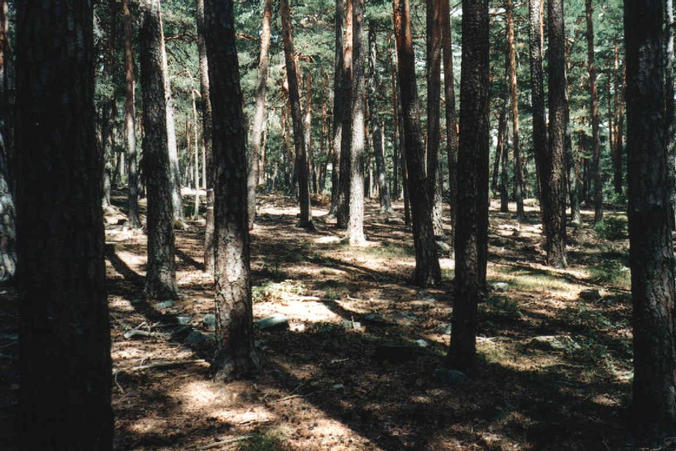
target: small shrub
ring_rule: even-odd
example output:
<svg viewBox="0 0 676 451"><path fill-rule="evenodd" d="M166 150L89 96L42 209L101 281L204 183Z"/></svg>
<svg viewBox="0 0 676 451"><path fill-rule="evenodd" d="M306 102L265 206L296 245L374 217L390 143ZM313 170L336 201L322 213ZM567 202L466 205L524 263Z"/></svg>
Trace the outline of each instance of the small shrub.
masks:
<svg viewBox="0 0 676 451"><path fill-rule="evenodd" d="M623 217L618 217L610 216L605 218L594 226L595 232L602 238L608 240L617 240L627 238L627 220Z"/></svg>

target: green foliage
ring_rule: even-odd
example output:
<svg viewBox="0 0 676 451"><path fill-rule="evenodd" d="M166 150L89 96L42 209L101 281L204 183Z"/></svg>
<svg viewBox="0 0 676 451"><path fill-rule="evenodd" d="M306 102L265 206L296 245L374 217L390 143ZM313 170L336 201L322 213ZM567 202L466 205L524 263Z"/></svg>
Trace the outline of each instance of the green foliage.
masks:
<svg viewBox="0 0 676 451"><path fill-rule="evenodd" d="M631 274L629 268L625 266L622 261L611 259L604 259L596 266L591 268L590 272L591 278L595 282L613 286L620 288L629 290L631 287Z"/></svg>
<svg viewBox="0 0 676 451"><path fill-rule="evenodd" d="M286 299L296 297L302 295L306 288L302 282L291 280L285 280L281 282L266 282L261 285L252 287L252 299L253 303L270 301L268 302L282 301Z"/></svg>
<svg viewBox="0 0 676 451"><path fill-rule="evenodd" d="M245 439L239 442L237 449L241 451L284 451L293 449L286 443L286 438L282 432L277 430L269 430L267 431L258 431L250 435Z"/></svg>
<svg viewBox="0 0 676 451"><path fill-rule="evenodd" d="M601 237L606 240L617 240L627 238L627 219L623 216L607 216L603 220L597 223L594 227L595 232Z"/></svg>

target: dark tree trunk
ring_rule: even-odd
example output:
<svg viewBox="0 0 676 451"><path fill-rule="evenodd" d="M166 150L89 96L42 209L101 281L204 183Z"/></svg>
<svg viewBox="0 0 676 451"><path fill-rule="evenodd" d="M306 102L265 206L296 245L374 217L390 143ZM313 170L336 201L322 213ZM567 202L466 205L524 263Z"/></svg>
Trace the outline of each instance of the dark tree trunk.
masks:
<svg viewBox="0 0 676 451"><path fill-rule="evenodd" d="M531 82L532 120L533 143L540 200L541 215L543 226L543 233L547 236L545 217L549 217L544 213L549 207L547 203L548 198L546 194L547 188L542 185L547 171L545 163L548 159L547 128L545 113L544 78L543 70L542 27L541 13L544 0L529 0L529 53Z"/></svg>
<svg viewBox="0 0 676 451"><path fill-rule="evenodd" d="M564 23L563 0L548 0L548 12L549 60L548 64L549 84L548 102L549 106L549 148L544 163L545 172L541 185L543 204L544 227L546 235L546 241L545 246L548 264L559 267L566 266L566 237L565 164L566 110L565 38Z"/></svg>
<svg viewBox="0 0 676 451"><path fill-rule="evenodd" d="M392 199L397 200L400 198L399 178L400 164L399 130L398 109L398 98L395 79L396 75L394 66L392 67L391 76L391 85L393 109L392 128L392 173L390 194Z"/></svg>
<svg viewBox="0 0 676 451"><path fill-rule="evenodd" d="M206 184L206 222L204 248L204 271L213 275L215 267L214 240L214 183L212 165L213 148L212 127L212 108L210 98L210 83L208 71L208 61L205 40L205 23L204 0L196 0L197 43L199 60L202 119L203 140L205 148Z"/></svg>
<svg viewBox="0 0 676 451"><path fill-rule="evenodd" d="M674 278L674 258L670 224L670 206L673 187L667 159L671 157L667 144L672 137L667 136L668 122L664 98L670 88L665 86L665 61L664 2L656 0L625 0L624 22L626 54L627 88L626 93L627 105L630 262L632 281L634 369L633 392L633 425L638 433L656 441L676 433L676 334L674 317L676 293Z"/></svg>
<svg viewBox="0 0 676 451"><path fill-rule="evenodd" d="M65 0L61 1L17 2L17 98L16 139L21 152L17 154L17 281L20 297L20 372L18 436L21 449L32 450L60 449L87 450L112 450L113 421L111 406L111 383L110 331L105 287L104 234L101 204L102 190L102 159L97 147L95 133L93 19L92 2Z"/></svg>
<svg viewBox="0 0 676 451"><path fill-rule="evenodd" d="M495 181L496 189L499 189L501 203L500 212L509 212L508 203L507 178L507 170L505 162L507 161L508 151L506 144L508 140L507 117L507 102L500 113L498 121L498 126L497 143L493 179ZM500 184L497 184L498 172L500 176ZM502 163L502 169L500 172L500 163Z"/></svg>
<svg viewBox="0 0 676 451"><path fill-rule="evenodd" d="M339 201L339 205L337 217L337 228L346 228L348 224L349 214L350 186L351 186L350 175L350 149L352 133L351 126L352 128L352 98L351 100L353 78L352 69L353 47L353 0L345 0L345 31L343 39L343 70L342 83L343 91L342 98L345 106L343 110L340 160Z"/></svg>
<svg viewBox="0 0 676 451"><path fill-rule="evenodd" d="M673 0L665 0L664 6L665 14L665 46L665 88L666 112L665 123L666 143L668 158L668 174L670 174L669 180L672 187L676 187L676 135L676 112L674 98L674 35L676 26L674 20ZM676 188L672 191L671 214L671 229L676 231Z"/></svg>
<svg viewBox="0 0 676 451"><path fill-rule="evenodd" d="M405 141L404 152L408 177L408 191L412 212L414 244L416 256L416 267L413 277L414 283L422 287L439 284L441 276L431 216L432 201L429 196L429 192L424 173L424 148L422 139L415 73L415 62L412 42L409 0L393 0L394 22L400 90L401 108Z"/></svg>
<svg viewBox="0 0 676 451"><path fill-rule="evenodd" d="M381 211L391 213L391 205L389 191L387 182L384 155L383 124L378 116L376 107L377 93L380 88L378 73L376 66L377 62L377 55L375 23L371 22L369 25L368 42L369 40L369 74L368 79L369 89L368 102L369 100L370 121L373 131L372 135L373 139L373 149L376 165L377 179Z"/></svg>
<svg viewBox="0 0 676 451"><path fill-rule="evenodd" d="M499 186L500 198L500 212L509 212L508 181L508 155L509 153L506 144L508 142L509 132L507 125L507 114L504 110L504 117L499 118L503 123L499 126L504 130L503 147L501 154L501 159L500 182Z"/></svg>
<svg viewBox="0 0 676 451"><path fill-rule="evenodd" d="M178 160L178 154L175 127L175 117L173 99L169 75L168 64L163 28L160 15L160 27L162 35L161 47L162 67L164 81L166 117L165 123L167 131L166 130L168 152L171 171L171 199L173 207L173 219L181 224L184 218L184 212L180 181L180 170Z"/></svg>
<svg viewBox="0 0 676 451"><path fill-rule="evenodd" d="M613 165L613 183L615 194L622 194L623 190L623 167L622 162L624 110L623 103L624 96L623 91L623 78L622 74L624 71L620 70L619 59L619 50L617 42L614 51L614 100L613 98L616 125L615 132L615 140L611 143L612 147Z"/></svg>
<svg viewBox="0 0 676 451"><path fill-rule="evenodd" d="M506 0L505 4L506 8L506 35L509 82L511 97L512 135L512 145L515 164L514 169L514 185L516 196L517 217L521 222L526 220L523 202L524 194L524 184L523 161L520 153L519 138L519 120L516 59L514 22L514 8L512 0Z"/></svg>
<svg viewBox="0 0 676 451"><path fill-rule="evenodd" d="M348 218L347 237L349 244L358 246L366 243L363 229L364 209L364 191L365 141L365 87L366 83L365 76L365 35L363 22L365 9L364 0L352 0L353 6L352 10L353 16L353 55L351 107L351 115L352 122L349 158L350 164L350 183L348 209Z"/></svg>
<svg viewBox="0 0 676 451"><path fill-rule="evenodd" d="M309 185L309 171L306 153L306 147L300 101L298 81L298 71L292 37L292 27L288 0L281 0L280 7L280 14L282 18L282 32L288 85L289 89L289 102L292 116L294 145L296 153L296 165L298 173L298 186L300 209L300 216L299 227L313 228L310 200Z"/></svg>
<svg viewBox="0 0 676 451"><path fill-rule="evenodd" d="M451 214L452 233L455 233L456 221L457 189L457 167L458 135L456 114L454 80L453 65L452 42L452 33L450 21L450 9L449 0L442 0L442 38L444 81L445 110L446 132L446 149L448 162L449 180L449 203Z"/></svg>
<svg viewBox="0 0 676 451"><path fill-rule="evenodd" d="M466 369L472 365L476 351L477 303L482 296L484 282L486 260L482 257L487 224L488 210L481 193L488 194L489 113L489 67L488 0L475 1L463 0L460 133L461 139L458 158L458 211L462 212L457 218L456 242L455 295L453 310L451 343L448 356L449 364L460 369Z"/></svg>
<svg viewBox="0 0 676 451"><path fill-rule="evenodd" d="M122 9L123 15L124 41L125 63L125 80L126 92L124 113L126 145L128 166L127 176L128 188L128 223L131 228L139 228L141 225L139 217L138 200L138 182L137 159L135 127L135 72L134 67L132 17L129 7L128 0L123 0L123 5Z"/></svg>
<svg viewBox="0 0 676 451"><path fill-rule="evenodd" d="M590 102L592 133L592 170L594 197L594 223L600 222L603 218L603 203L602 182L600 166L600 149L599 126L598 98L594 50L593 11L592 0L585 0L586 31L587 51L587 63L589 76Z"/></svg>
<svg viewBox="0 0 676 451"><path fill-rule="evenodd" d="M215 235L216 249L215 296L217 327L217 349L214 364L219 379L250 375L260 368L260 361L255 349L253 335L250 269L249 233L247 221L247 183L246 130L243 112L233 13L233 2L229 0L206 0L206 41L210 79L210 91L213 110L213 159L215 179Z"/></svg>
<svg viewBox="0 0 676 451"><path fill-rule="evenodd" d="M303 87L305 98L304 105L303 120L304 140L306 147L306 154L308 162L308 174L311 193L316 193L316 171L314 165L315 158L312 137L312 75L311 70L308 70L303 80Z"/></svg>
<svg viewBox="0 0 676 451"><path fill-rule="evenodd" d="M253 228L256 211L256 187L258 183L259 172L265 169L259 167L260 158L263 152L263 135L267 121L266 93L269 62L269 53L271 30L272 0L264 0L264 4L261 24L260 47L257 80L255 90L255 106L248 169L247 187L248 191L248 223L249 229Z"/></svg>
<svg viewBox="0 0 676 451"><path fill-rule="evenodd" d="M145 292L148 297L161 299L175 297L177 293L175 273L175 251L173 227L172 176L168 146L166 120L167 116L163 59L163 36L159 0L142 0L143 22L139 35L143 104L143 119L144 131L142 164L147 188L148 204L147 212L148 258Z"/></svg>
<svg viewBox="0 0 676 451"><path fill-rule="evenodd" d="M443 235L443 223L442 219L443 207L442 191L439 185L440 179L439 166L440 120L440 83L441 61L441 40L442 30L441 23L442 5L444 0L426 0L426 69L427 91L427 137L426 158L427 182L432 211L432 220L434 235L439 237Z"/></svg>
<svg viewBox="0 0 676 451"><path fill-rule="evenodd" d="M343 78L344 74L343 67L343 18L345 6L345 0L336 0L335 7L335 51L334 74L334 99L333 112L332 145L331 204L329 214L336 216L339 208L340 188L340 171L342 132L342 120L344 112L344 100L342 96L343 89Z"/></svg>

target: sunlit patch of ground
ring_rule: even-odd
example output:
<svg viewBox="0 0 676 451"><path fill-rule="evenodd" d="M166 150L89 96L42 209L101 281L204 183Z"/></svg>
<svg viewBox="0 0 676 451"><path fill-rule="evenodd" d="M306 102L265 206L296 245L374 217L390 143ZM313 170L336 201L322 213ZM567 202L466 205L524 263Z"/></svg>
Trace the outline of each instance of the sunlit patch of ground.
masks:
<svg viewBox="0 0 676 451"><path fill-rule="evenodd" d="M623 212L608 212L616 219L596 231L590 226L594 212L583 210L583 225L569 228L569 267L560 270L546 266L536 201L526 201L527 223L517 222L513 203L508 214L499 212L499 203L492 203L489 236L488 293L478 309L477 366L462 383L448 384L435 377L435 371L444 366L452 316L454 262L449 254L440 259L444 279L441 286L423 290L408 283L415 265L411 230L404 225L401 201L390 216L379 213L377 202L367 202L365 226L368 246L352 249L343 242L344 231L336 230L321 198L313 208L315 231L296 228L298 209L293 199L270 195L259 196L257 222L252 234L252 285L254 320L278 313L289 318L289 330L256 330L255 340L265 365L252 380L226 383L212 381L208 363L213 351L212 342L186 344L186 335L192 330L207 338L214 332L204 318L213 311L213 279L202 271L204 219L186 219L184 228L176 231L178 284L182 295L171 304L143 299L146 235L131 231L122 224L124 197L118 192L113 200L120 207L107 212L106 253L114 370L113 402L116 418L116 450L192 449L290 449L299 450L422 449L626 449L626 414L632 377L630 307L626 238L623 234ZM404 347L392 360L378 357L383 345ZM549 348L535 340L554 336L561 348ZM190 213L191 192L185 204ZM11 346L0 353L15 352Z"/></svg>

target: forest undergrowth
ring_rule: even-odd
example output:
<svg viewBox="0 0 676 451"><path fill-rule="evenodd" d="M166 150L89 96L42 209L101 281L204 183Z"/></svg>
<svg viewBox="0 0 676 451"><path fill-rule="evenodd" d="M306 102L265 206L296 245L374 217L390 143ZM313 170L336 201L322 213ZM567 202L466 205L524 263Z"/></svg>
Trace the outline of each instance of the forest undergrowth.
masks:
<svg viewBox="0 0 676 451"><path fill-rule="evenodd" d="M202 270L203 221L188 221L184 230L177 230L177 279L181 294L178 300L147 300L142 297L146 258L145 235L126 229L123 213L113 207L106 212L106 254L114 378L115 449L124 450L190 449L386 449L629 449L626 431L632 374L628 245L625 213L608 209L603 225L592 228L593 210L583 210L583 225L569 228L569 265L565 270L545 267L538 208L534 202L526 202L527 222L522 223L491 205L487 300L479 305L478 364L466 374L444 369L453 303L453 261L446 252L440 261L444 280L440 287L421 290L407 282L415 265L411 234L404 223L401 201L390 216L380 213L375 202L367 202L365 216L366 247L348 248L323 205L314 205L315 232L297 228L297 207L292 199L267 194L258 198L258 215L252 238L253 321L272 317L282 325L256 324L256 344L264 362L260 373L250 380L222 383L211 380L208 363L214 330L212 281ZM2 394L0 448L11 448L18 382L17 307L13 288L3 288L0 307L0 377ZM124 204L124 193L116 193L114 203Z"/></svg>

